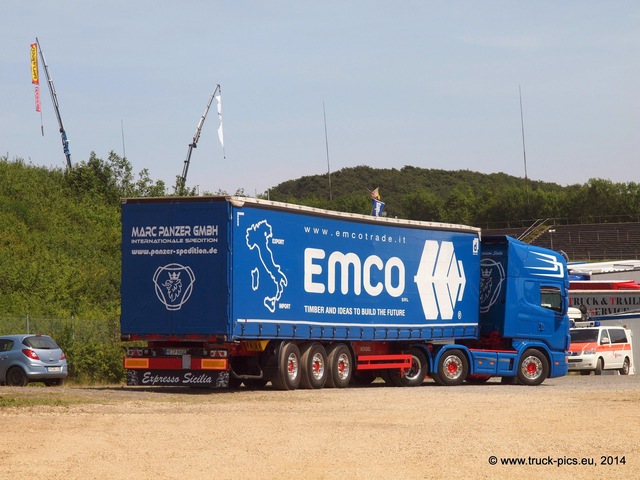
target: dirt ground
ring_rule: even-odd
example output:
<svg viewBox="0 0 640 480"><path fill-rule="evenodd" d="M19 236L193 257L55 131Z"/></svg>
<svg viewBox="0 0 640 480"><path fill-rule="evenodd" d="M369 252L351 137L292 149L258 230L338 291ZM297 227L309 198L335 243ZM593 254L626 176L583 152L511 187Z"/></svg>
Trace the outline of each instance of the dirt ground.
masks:
<svg viewBox="0 0 640 480"><path fill-rule="evenodd" d="M482 386L439 387L430 381L417 388L393 388L378 383L362 388L283 391L265 390L206 391L169 388L89 387L0 387L0 478L77 479L343 479L503 478L570 479L640 478L640 376L571 376L547 381L539 387L511 386L490 382ZM515 460L525 465L503 464Z"/></svg>

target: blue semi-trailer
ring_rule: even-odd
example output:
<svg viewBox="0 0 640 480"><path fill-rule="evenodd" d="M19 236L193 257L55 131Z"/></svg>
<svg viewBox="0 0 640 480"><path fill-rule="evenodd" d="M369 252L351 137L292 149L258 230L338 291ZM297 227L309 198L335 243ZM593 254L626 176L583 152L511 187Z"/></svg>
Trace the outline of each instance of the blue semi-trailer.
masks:
<svg viewBox="0 0 640 480"><path fill-rule="evenodd" d="M532 386L566 373L569 339L567 267L561 255L505 236L481 238L480 230L469 226L423 222L351 214L243 197L228 196L127 199L122 203L122 340L128 342L124 361L128 385L246 386L256 388L270 383L278 389L345 387L351 383L369 383L379 376L395 387L421 385L427 376L442 386L482 382L494 376Z"/></svg>

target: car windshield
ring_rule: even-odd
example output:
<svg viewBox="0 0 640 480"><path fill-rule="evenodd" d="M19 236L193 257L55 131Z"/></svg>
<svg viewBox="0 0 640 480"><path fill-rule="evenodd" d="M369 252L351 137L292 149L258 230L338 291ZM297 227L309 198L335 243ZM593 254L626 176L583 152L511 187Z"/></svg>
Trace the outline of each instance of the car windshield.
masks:
<svg viewBox="0 0 640 480"><path fill-rule="evenodd" d="M22 342L25 346L36 349L50 350L59 348L57 344L50 337L38 336L34 336L30 337L26 337Z"/></svg>
<svg viewBox="0 0 640 480"><path fill-rule="evenodd" d="M571 329L570 334L572 343L576 343L597 342L599 329L585 329L581 328L579 329Z"/></svg>

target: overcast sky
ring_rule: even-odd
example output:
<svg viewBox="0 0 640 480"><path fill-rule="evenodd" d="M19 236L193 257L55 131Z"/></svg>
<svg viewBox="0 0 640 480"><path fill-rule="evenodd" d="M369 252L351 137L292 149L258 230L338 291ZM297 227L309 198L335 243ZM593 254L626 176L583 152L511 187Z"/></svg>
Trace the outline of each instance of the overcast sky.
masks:
<svg viewBox="0 0 640 480"><path fill-rule="evenodd" d="M0 154L40 165L64 168L65 162L53 106L40 63L43 137L40 117L34 107L34 87L31 83L29 47L38 37L54 82L74 164L88 159L91 151L105 160L111 150L130 159L136 173L146 167L154 180L162 179L171 187L181 171L197 125L216 84L221 84L226 160L217 137L218 121L214 102L191 160L187 184L211 191L261 193L283 181L309 175L361 165L383 168L417 167L504 173L525 177L519 87L522 92L528 178L569 185L600 177L617 182L640 181L640 66L640 4L636 1L330 1L259 1L3 0L0 6ZM326 111L329 163L325 143L323 103Z"/></svg>

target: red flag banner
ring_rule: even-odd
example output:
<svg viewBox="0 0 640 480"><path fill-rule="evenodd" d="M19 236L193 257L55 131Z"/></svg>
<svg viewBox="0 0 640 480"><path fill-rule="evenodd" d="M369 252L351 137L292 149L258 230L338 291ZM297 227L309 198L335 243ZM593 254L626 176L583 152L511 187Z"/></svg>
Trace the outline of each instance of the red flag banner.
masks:
<svg viewBox="0 0 640 480"><path fill-rule="evenodd" d="M31 66L32 80L32 84L38 85L39 83L38 61L37 60L37 43L33 43L35 44L31 44Z"/></svg>

